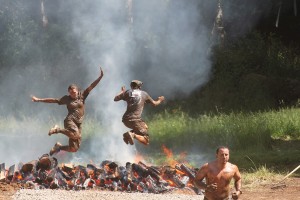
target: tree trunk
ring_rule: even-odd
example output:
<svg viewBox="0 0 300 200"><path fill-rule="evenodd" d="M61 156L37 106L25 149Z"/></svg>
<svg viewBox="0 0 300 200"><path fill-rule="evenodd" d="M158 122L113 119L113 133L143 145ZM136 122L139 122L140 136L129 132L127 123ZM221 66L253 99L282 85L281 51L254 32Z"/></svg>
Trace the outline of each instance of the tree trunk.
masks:
<svg viewBox="0 0 300 200"><path fill-rule="evenodd" d="M48 20L46 15L45 12L44 0L41 0L41 7L42 21L43 27L47 27L48 23Z"/></svg>

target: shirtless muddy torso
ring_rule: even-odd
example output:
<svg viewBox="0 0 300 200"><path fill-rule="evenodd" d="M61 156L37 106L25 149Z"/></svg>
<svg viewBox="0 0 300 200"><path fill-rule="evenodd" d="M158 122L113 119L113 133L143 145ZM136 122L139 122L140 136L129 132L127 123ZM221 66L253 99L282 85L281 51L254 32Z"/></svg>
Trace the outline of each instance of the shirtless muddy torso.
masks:
<svg viewBox="0 0 300 200"><path fill-rule="evenodd" d="M213 162L207 163L202 166L197 173L195 181L195 185L201 189L205 189L205 199L210 200L224 200L230 198L230 183L233 177L234 181L234 185L235 191L231 195L233 199L238 199L241 193L241 175L237 166L228 162L229 158L229 149L226 147L219 147L216 155L217 159ZM201 181L205 178L205 183Z"/></svg>

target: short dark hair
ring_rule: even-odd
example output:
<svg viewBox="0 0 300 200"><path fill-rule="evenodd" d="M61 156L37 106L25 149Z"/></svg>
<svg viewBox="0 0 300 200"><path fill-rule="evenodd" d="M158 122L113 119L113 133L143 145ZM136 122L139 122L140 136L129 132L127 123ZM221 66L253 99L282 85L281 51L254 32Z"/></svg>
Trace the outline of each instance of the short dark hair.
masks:
<svg viewBox="0 0 300 200"><path fill-rule="evenodd" d="M136 80L132 80L130 84L130 86L134 89L140 89L143 83L142 81Z"/></svg>
<svg viewBox="0 0 300 200"><path fill-rule="evenodd" d="M137 86L139 85L133 82L131 82L130 86L134 89L140 89L142 87L139 86Z"/></svg>
<svg viewBox="0 0 300 200"><path fill-rule="evenodd" d="M219 146L216 150L216 154L218 154L219 150L222 149L228 149L228 150L230 149L226 146Z"/></svg>
<svg viewBox="0 0 300 200"><path fill-rule="evenodd" d="M78 90L79 89L77 85L75 84L71 84L70 86L69 84L68 91L71 89L76 88Z"/></svg>

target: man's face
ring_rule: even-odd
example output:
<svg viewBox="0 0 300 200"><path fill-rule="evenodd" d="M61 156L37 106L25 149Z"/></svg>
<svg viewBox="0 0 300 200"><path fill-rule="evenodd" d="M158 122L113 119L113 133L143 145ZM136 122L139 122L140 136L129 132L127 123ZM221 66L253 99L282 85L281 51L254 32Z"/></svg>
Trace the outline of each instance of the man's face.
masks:
<svg viewBox="0 0 300 200"><path fill-rule="evenodd" d="M68 91L70 96L71 96L72 99L76 99L78 95L78 89L74 87L75 88L70 88Z"/></svg>
<svg viewBox="0 0 300 200"><path fill-rule="evenodd" d="M219 150L216 156L217 156L217 159L219 163L226 164L229 160L229 149L225 148L223 148L219 149Z"/></svg>

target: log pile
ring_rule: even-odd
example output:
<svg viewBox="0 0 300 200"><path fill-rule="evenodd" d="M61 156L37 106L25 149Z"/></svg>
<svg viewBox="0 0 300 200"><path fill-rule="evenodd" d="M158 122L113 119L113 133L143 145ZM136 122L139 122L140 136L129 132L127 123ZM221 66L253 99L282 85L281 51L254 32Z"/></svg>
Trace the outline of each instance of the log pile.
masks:
<svg viewBox="0 0 300 200"><path fill-rule="evenodd" d="M47 154L43 154L38 160L34 160L24 164L21 163L10 166L7 170L5 167L5 163L0 164L0 182L4 182L7 184L12 184L17 183L23 185L24 188L39 189L54 189L77 190L97 189L115 191L135 192L148 193L164 193L169 192L175 189L187 189L198 194L202 192L193 185L193 181L197 169L190 167L183 163L174 165L176 167L168 166L149 166L141 161L134 163L127 162L125 166L123 166L116 162L108 160L103 161L99 164L76 165L72 164L59 164L56 158L52 157Z"/></svg>

